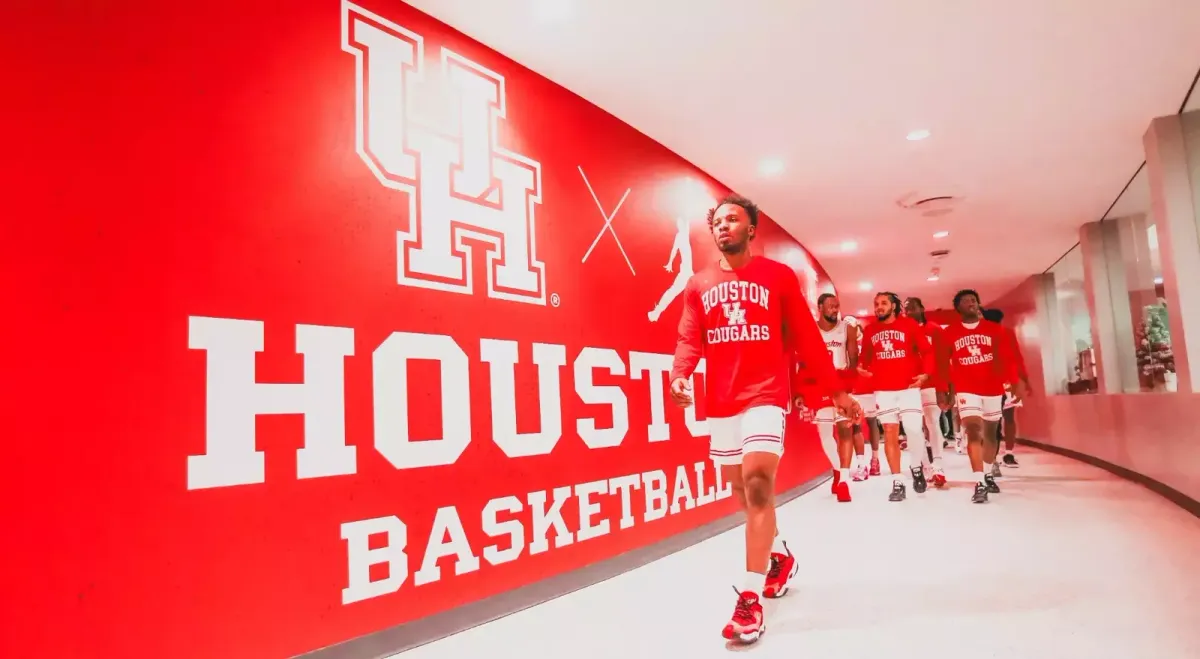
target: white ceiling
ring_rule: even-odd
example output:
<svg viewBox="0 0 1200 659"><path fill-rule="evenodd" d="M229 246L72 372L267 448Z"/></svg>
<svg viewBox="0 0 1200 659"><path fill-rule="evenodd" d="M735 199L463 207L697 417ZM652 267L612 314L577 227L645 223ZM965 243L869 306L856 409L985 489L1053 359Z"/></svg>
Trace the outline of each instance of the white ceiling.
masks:
<svg viewBox="0 0 1200 659"><path fill-rule="evenodd" d="M847 309L866 306L871 293L859 291L859 281L925 298L927 306L944 306L960 286L976 287L986 299L1001 295L1027 275L1043 271L1077 241L1077 226L1101 218L1144 157L1140 140L1151 118L1177 111L1200 65L1200 0L712 0L409 0L413 5L594 102L756 201L814 252L837 283ZM945 194L961 197L950 214L931 219L898 207L901 198ZM948 248L939 283L926 282L932 264L930 250ZM760 176L759 163L768 158L782 159L784 172L774 177ZM932 131L925 141L905 140L914 128ZM857 240L858 252L842 254L840 244ZM931 237L938 229L952 232L945 240Z"/></svg>

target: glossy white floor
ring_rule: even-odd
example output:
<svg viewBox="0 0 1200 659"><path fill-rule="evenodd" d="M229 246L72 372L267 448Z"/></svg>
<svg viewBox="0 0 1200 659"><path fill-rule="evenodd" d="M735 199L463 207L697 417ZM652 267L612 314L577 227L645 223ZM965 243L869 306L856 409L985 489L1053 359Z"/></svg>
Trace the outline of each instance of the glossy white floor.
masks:
<svg viewBox="0 0 1200 659"><path fill-rule="evenodd" d="M921 657L1023 659L1198 659L1200 648L1200 520L1143 488L1067 458L1023 449L1021 469L1008 470L999 483L1003 491L985 506L971 504L965 456L946 455L951 488L914 495L900 505L885 501L890 482L887 476L856 485L854 503L837 504L825 485L780 509L780 524L803 566L788 597L767 605L768 632L754 646L729 646L719 634L736 601L733 587L742 572L742 528L584 590L399 655L405 659L450 659L497 656L543 659L604 659L640 657L702 659L744 650L762 658L890 658Z"/></svg>

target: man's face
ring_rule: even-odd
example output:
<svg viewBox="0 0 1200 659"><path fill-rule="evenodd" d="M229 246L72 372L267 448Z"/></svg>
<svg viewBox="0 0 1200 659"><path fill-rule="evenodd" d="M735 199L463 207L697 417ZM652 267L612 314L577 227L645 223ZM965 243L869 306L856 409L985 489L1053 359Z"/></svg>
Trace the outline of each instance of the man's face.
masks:
<svg viewBox="0 0 1200 659"><path fill-rule="evenodd" d="M924 310L922 302L916 298L909 298L905 303L905 312L908 316L918 320L924 320Z"/></svg>
<svg viewBox="0 0 1200 659"><path fill-rule="evenodd" d="M711 229L715 241L719 249L724 253L734 254L744 252L755 233L755 228L751 226L749 216L741 206L734 204L724 204L717 209L713 217Z"/></svg>
<svg viewBox="0 0 1200 659"><path fill-rule="evenodd" d="M963 317L978 318L980 314L980 307L978 298L974 295L968 294L963 296L960 300L957 308L959 312Z"/></svg>
<svg viewBox="0 0 1200 659"><path fill-rule="evenodd" d="M826 321L832 323L836 323L840 316L840 302L837 297L831 297L826 299L821 303L819 311Z"/></svg>
<svg viewBox="0 0 1200 659"><path fill-rule="evenodd" d="M874 300L874 309L877 319L881 321L886 320L894 314L895 307L890 297L885 295L877 295Z"/></svg>

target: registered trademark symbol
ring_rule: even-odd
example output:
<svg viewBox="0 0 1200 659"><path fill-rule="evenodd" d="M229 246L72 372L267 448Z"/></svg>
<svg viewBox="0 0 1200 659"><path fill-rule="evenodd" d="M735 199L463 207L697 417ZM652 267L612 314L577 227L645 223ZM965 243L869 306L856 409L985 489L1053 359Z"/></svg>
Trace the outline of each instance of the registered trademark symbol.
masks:
<svg viewBox="0 0 1200 659"><path fill-rule="evenodd" d="M551 306L556 308L560 306L561 302L560 296L556 293L550 295L550 302Z"/></svg>

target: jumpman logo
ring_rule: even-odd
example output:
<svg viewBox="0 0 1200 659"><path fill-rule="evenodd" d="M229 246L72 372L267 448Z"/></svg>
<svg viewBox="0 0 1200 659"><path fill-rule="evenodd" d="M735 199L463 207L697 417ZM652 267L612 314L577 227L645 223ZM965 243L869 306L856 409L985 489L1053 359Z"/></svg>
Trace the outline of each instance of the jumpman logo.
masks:
<svg viewBox="0 0 1200 659"><path fill-rule="evenodd" d="M729 325L746 325L746 310L742 308L740 302L734 302L732 303L726 303L722 304L724 313Z"/></svg>
<svg viewBox="0 0 1200 659"><path fill-rule="evenodd" d="M683 218L679 216L676 220L676 233L668 260L664 268L667 272L671 272L677 255L679 259L679 267L677 276L671 285L663 294L654 309L648 313L649 322L656 322L665 310L685 289L688 281L693 274L692 255L689 232L689 223Z"/></svg>

